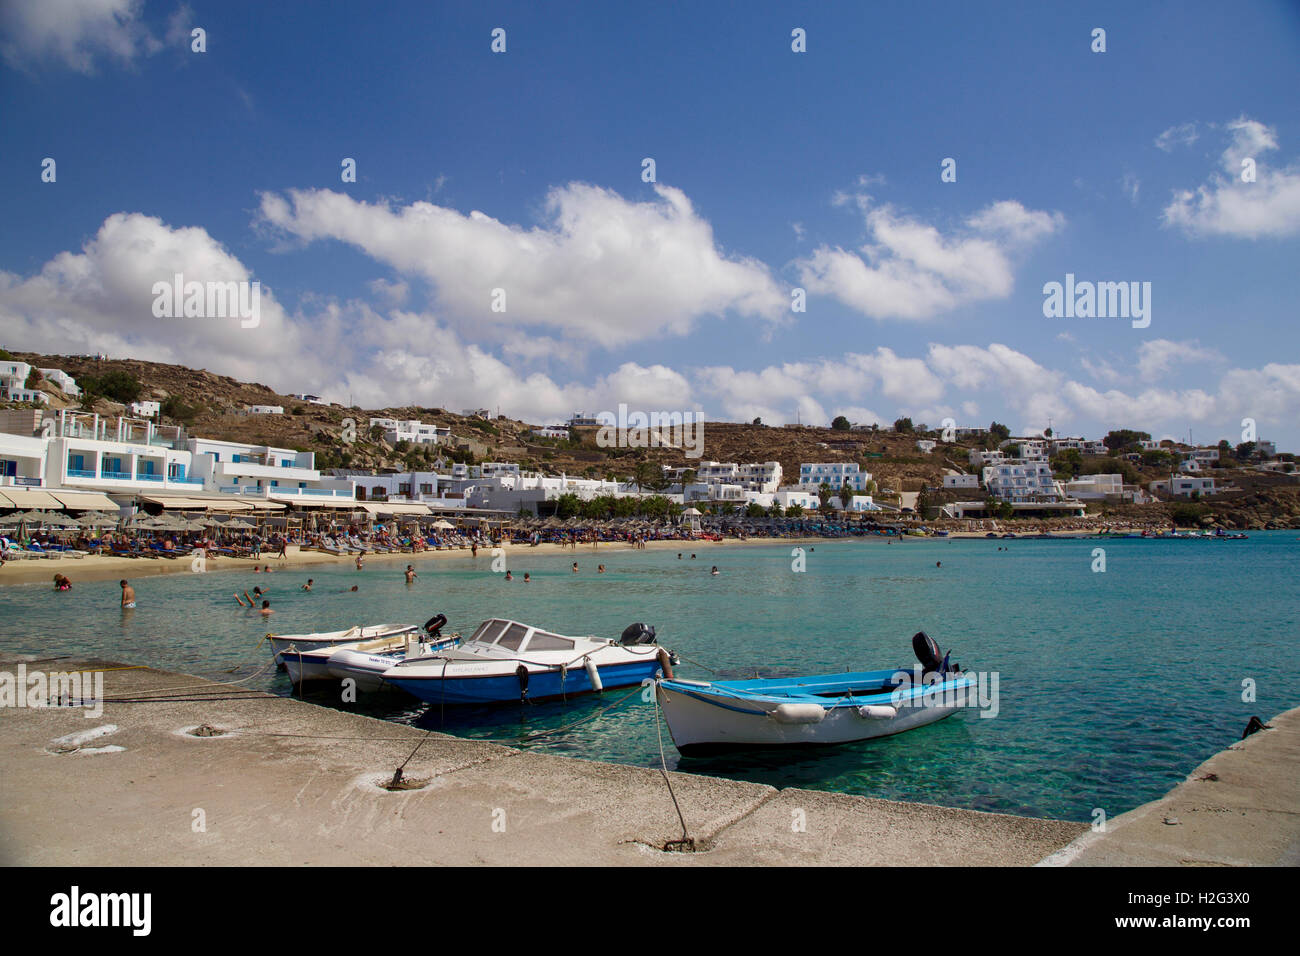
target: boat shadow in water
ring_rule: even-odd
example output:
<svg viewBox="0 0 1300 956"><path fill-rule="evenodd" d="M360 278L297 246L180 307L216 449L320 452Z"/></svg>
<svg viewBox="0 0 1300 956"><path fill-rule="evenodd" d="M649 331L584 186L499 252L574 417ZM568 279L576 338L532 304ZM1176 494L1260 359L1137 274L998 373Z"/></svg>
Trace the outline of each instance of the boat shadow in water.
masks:
<svg viewBox="0 0 1300 956"><path fill-rule="evenodd" d="M782 789L793 787L884 795L893 793L895 777L915 778L921 772L930 778L931 789L943 789L946 780L954 783L965 776L965 758L975 743L962 715L956 714L947 719L896 735L840 744L797 746L761 747L679 757L675 770L769 785Z"/></svg>

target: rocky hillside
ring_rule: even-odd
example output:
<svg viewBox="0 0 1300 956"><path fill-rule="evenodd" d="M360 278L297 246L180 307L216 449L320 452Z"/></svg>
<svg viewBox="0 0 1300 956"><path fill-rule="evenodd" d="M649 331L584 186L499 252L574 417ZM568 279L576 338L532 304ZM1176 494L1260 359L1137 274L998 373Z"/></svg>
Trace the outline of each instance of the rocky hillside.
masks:
<svg viewBox="0 0 1300 956"><path fill-rule="evenodd" d="M658 464L694 468L703 460L750 462L779 460L787 482L795 481L802 462L855 462L874 475L880 497L939 485L945 473L966 470L970 443L941 444L929 455L918 451L915 435L796 426L779 426L705 421L701 457L688 459L680 448L599 448L596 428L577 429L572 440L544 440L531 437L529 429L544 422L470 418L439 408L405 406L376 409L308 404L263 385L182 366L133 360L10 352L14 358L38 366L62 368L89 392L86 400L70 399L48 381L38 385L49 394L51 408L84 408L112 416L132 400L156 400L163 404L163 424L181 424L192 434L221 440L246 441L315 452L319 468L426 470L440 456L452 461L511 461L547 473L648 480ZM1145 517L1172 517L1181 523L1240 528L1300 527L1300 485L1293 476L1267 475L1244 469L1216 469L1211 473L1231 489L1205 502L1159 504L1144 512ZM451 429L451 444L440 448L393 446L369 428L370 417L422 420ZM1087 462L1089 470L1125 470L1128 481L1147 482L1168 476L1168 468L1093 459ZM248 415L242 410L249 405L282 405L284 415ZM1106 506L1097 510L1116 518L1126 517L1126 506ZM934 503L955 496L951 493L931 496ZM954 495L967 500L971 492Z"/></svg>

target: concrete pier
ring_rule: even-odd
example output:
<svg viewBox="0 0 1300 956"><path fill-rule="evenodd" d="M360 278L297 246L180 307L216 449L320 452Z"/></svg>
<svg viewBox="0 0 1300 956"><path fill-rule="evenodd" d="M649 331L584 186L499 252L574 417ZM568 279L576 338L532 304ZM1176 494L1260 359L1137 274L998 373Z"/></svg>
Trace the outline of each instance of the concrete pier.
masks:
<svg viewBox="0 0 1300 956"><path fill-rule="evenodd" d="M1300 707L1266 721L1271 729L1261 730L1213 755L1164 797L1109 820L1103 832L1090 832L1042 862L1046 865L1101 866L1300 866Z"/></svg>
<svg viewBox="0 0 1300 956"><path fill-rule="evenodd" d="M422 787L394 793L381 788L426 732L293 699L233 688L189 676L98 661L64 659L48 664L61 670L105 669L105 696L157 696L148 702L107 702L98 719L72 708L0 708L0 863L23 865L581 864L586 865L824 864L1030 865L1064 847L1087 830L1085 825L754 784L680 773L670 775L690 833L702 852L663 852L665 843L681 838L681 826L660 771L543 754L437 734L428 737L404 773ZM225 730L220 736L200 737L187 733L200 724ZM17 661L0 661L0 671L14 672Z"/></svg>

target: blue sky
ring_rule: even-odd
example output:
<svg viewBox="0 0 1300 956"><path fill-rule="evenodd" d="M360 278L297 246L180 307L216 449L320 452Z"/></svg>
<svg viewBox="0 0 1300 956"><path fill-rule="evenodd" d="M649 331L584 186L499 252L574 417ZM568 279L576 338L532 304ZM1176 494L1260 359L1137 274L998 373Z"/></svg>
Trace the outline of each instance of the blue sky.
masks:
<svg viewBox="0 0 1300 956"><path fill-rule="evenodd" d="M1300 445L1300 364L1295 302L1300 301L1300 6L1292 2L1140 4L586 4L398 3L370 5L21 0L0 13L1 196L8 226L0 237L0 343L11 348L111 354L182 363L365 405L491 406L535 422L609 409L702 410L711 418L818 422L941 418L1094 436L1116 426L1238 442L1244 417L1289 449ZM152 284L178 272L191 281L259 280L263 320L155 317ZM1070 273L1082 281L1151 283L1150 326L1135 329L1127 318L1045 318L1043 286ZM342 158L357 160L357 182L340 181ZM192 28L206 30L206 53L191 52ZM506 30L506 52L490 51L492 29ZM806 53L791 51L792 29L806 30ZM956 160L956 182L940 181L941 161ZM790 310L793 289L806 289L807 311ZM1241 159L1256 161L1255 182L1241 182ZM41 182L44 158L56 160L56 182ZM643 158L655 159L656 183L642 182ZM495 288L506 290L505 312L490 311ZM1096 27L1105 29L1106 52L1091 51Z"/></svg>

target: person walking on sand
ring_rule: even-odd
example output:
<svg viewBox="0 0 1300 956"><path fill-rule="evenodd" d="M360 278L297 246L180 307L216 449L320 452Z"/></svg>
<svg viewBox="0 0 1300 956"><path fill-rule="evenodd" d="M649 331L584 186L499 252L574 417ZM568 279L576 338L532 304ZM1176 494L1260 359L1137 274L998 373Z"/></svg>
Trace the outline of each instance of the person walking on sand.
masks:
<svg viewBox="0 0 1300 956"><path fill-rule="evenodd" d="M279 550L277 557L282 560L287 561L287 535L281 534L278 537Z"/></svg>
<svg viewBox="0 0 1300 956"><path fill-rule="evenodd" d="M121 594L121 605L122 609L134 609L136 606L136 596L133 588L126 579L120 580Z"/></svg>

